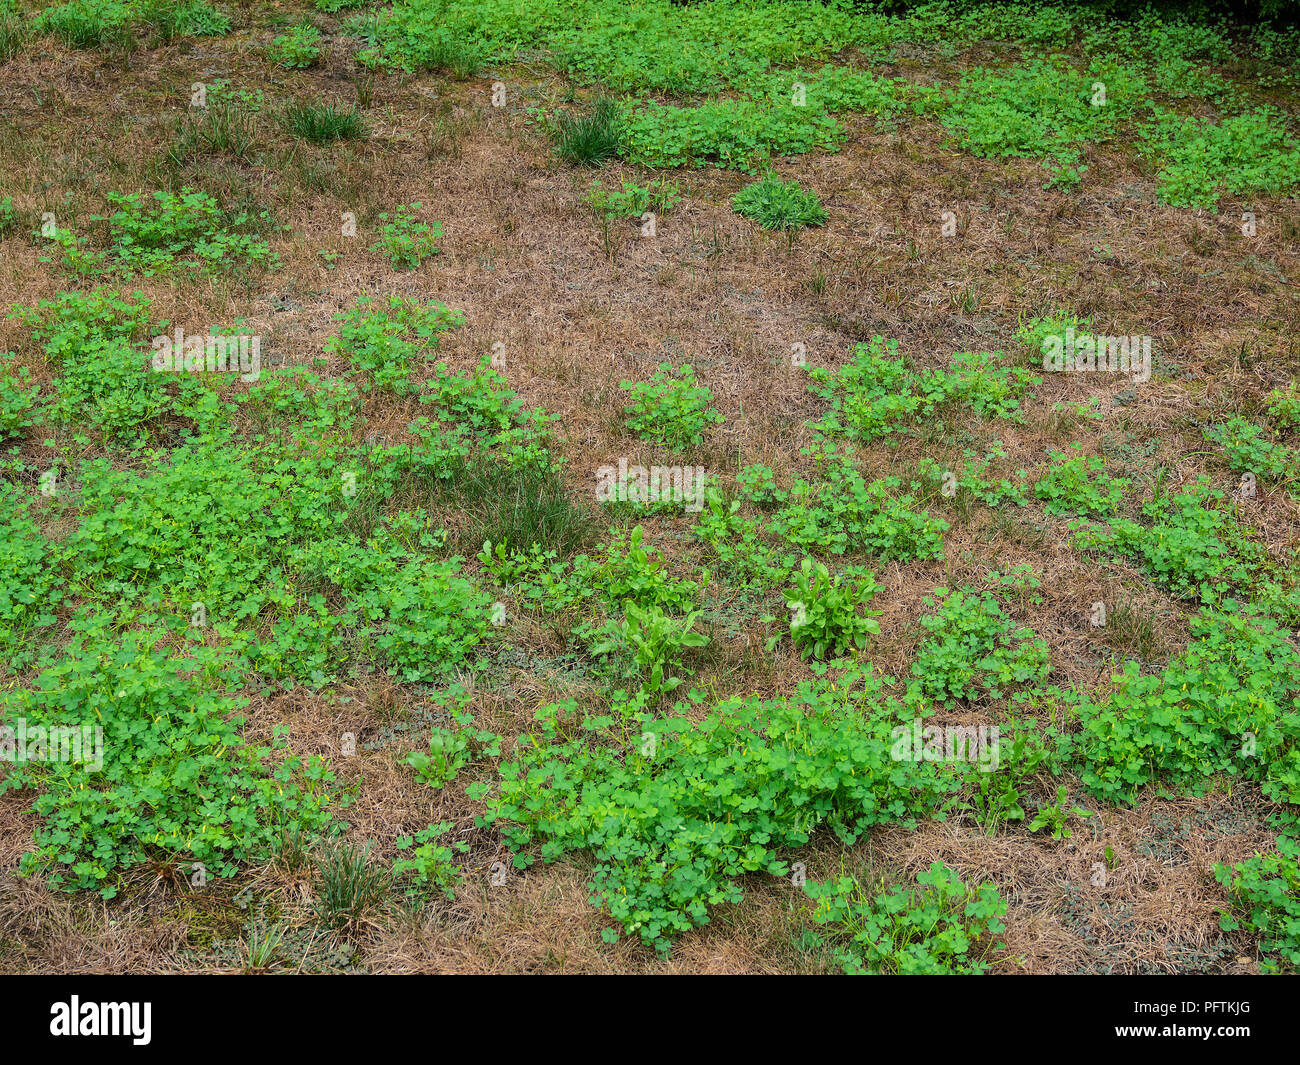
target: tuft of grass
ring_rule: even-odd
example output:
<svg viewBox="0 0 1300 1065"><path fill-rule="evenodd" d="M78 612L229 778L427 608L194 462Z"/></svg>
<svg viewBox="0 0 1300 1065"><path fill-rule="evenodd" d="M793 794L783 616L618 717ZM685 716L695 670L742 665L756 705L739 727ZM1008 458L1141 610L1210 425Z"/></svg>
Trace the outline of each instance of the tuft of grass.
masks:
<svg viewBox="0 0 1300 1065"><path fill-rule="evenodd" d="M285 127L296 136L317 144L324 144L343 139L356 139L364 135L364 129L360 113L355 107L347 111L334 105L310 104L294 104L285 109L283 120Z"/></svg>
<svg viewBox="0 0 1300 1065"><path fill-rule="evenodd" d="M274 857L275 866L282 871L291 874L296 873L307 868L311 860L311 841L308 834L300 824L293 824L283 829Z"/></svg>
<svg viewBox="0 0 1300 1065"><path fill-rule="evenodd" d="M476 75L483 63L483 54L478 48L459 38L449 35L430 40L421 50L421 57L429 69L449 74L457 79L467 79Z"/></svg>
<svg viewBox="0 0 1300 1065"><path fill-rule="evenodd" d="M288 922L281 922L267 926L263 920L255 920L252 924L248 938L245 972L250 974L269 972L280 959L283 939Z"/></svg>
<svg viewBox="0 0 1300 1065"><path fill-rule="evenodd" d="M621 141L621 117L617 103L607 98L601 98L595 104L591 112L575 116L565 114L558 117L555 135L556 148L561 158L574 165L599 167L617 154Z"/></svg>
<svg viewBox="0 0 1300 1065"><path fill-rule="evenodd" d="M21 17L15 10L0 6L0 64L12 58L20 52L27 39L27 29Z"/></svg>
<svg viewBox="0 0 1300 1065"><path fill-rule="evenodd" d="M1163 658L1168 654L1168 648L1162 634L1163 628L1161 620L1150 606L1128 600L1119 600L1110 608L1102 635L1107 643L1126 653L1135 655L1145 661L1151 661Z"/></svg>
<svg viewBox="0 0 1300 1065"><path fill-rule="evenodd" d="M316 864L314 911L324 924L332 929L355 929L361 925L369 913L380 907L388 895L391 879L387 868L371 865L365 852L345 844L341 844L330 849Z"/></svg>
<svg viewBox="0 0 1300 1065"><path fill-rule="evenodd" d="M237 99L222 96L210 101L205 108L191 110L180 117L174 127L172 141L168 148L168 161L179 167L193 156L205 154L224 154L244 162L251 158L257 139L254 114Z"/></svg>
<svg viewBox="0 0 1300 1065"><path fill-rule="evenodd" d="M485 541L522 545L541 544L565 558L586 544L597 524L589 509L577 504L568 496L558 472L548 466L532 464L512 468L495 460L481 459L467 464L457 485L457 504L463 507L471 520L462 538L463 550L471 553L478 550Z"/></svg>

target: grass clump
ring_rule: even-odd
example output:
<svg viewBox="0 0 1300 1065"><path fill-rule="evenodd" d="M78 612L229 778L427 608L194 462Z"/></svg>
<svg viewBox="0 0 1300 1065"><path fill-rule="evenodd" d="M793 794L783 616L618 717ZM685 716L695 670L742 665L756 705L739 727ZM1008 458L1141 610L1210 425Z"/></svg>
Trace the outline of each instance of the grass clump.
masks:
<svg viewBox="0 0 1300 1065"><path fill-rule="evenodd" d="M392 879L388 869L371 863L367 852L345 844L337 844L315 861L315 875L313 879L314 898L313 907L317 916L326 927L338 930L357 930L376 911L387 902Z"/></svg>
<svg viewBox="0 0 1300 1065"><path fill-rule="evenodd" d="M29 34L28 26L16 9L11 3L2 3L0 7L0 63L4 63L20 53L26 42Z"/></svg>
<svg viewBox="0 0 1300 1065"><path fill-rule="evenodd" d="M608 98L600 98L589 112L577 115L562 114L558 116L553 136L556 149L561 158L574 166L599 167L618 154L622 135L622 118L618 105Z"/></svg>
<svg viewBox="0 0 1300 1065"><path fill-rule="evenodd" d="M339 140L360 138L364 132L361 115L356 107L346 110L336 105L314 104L294 104L285 109L283 120L286 128L296 136L317 144L325 144Z"/></svg>
<svg viewBox="0 0 1300 1065"><path fill-rule="evenodd" d="M591 540L594 519L589 510L572 501L557 470L531 463L511 467L497 461L485 460L471 463L457 486L457 502L466 515L467 527L462 539L467 548L488 542L521 545L542 544L564 558Z"/></svg>
<svg viewBox="0 0 1300 1065"><path fill-rule="evenodd" d="M230 94L215 86L209 88L204 107L191 109L177 119L168 151L168 160L177 167L197 156L208 154L225 154L242 161L250 160L257 140L256 113L261 101L243 99L240 95Z"/></svg>

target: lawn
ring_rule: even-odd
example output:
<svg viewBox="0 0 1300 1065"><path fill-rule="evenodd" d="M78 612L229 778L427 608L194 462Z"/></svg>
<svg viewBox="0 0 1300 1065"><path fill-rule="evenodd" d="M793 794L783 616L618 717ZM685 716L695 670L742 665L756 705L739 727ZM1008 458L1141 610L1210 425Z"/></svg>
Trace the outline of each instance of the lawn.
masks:
<svg viewBox="0 0 1300 1065"><path fill-rule="evenodd" d="M276 5L216 0L0 2L0 972L1291 973L1300 965L1300 39L1294 7L844 0L296 0Z"/></svg>

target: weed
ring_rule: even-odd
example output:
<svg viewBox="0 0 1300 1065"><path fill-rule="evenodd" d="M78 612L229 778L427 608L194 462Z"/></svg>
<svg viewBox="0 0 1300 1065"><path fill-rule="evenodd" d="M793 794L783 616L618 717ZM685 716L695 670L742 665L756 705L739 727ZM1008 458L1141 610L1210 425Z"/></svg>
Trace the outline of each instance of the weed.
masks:
<svg viewBox="0 0 1300 1065"><path fill-rule="evenodd" d="M804 550L834 554L870 554L885 560L943 558L943 535L949 524L913 509L915 501L911 495L896 493L902 482L896 477L867 482L847 463L835 462L826 480L817 483L796 479L789 493L789 502L772 515L766 528Z"/></svg>
<svg viewBox="0 0 1300 1065"><path fill-rule="evenodd" d="M36 33L50 33L70 48L87 49L103 44L118 47L128 47L132 40L131 23L134 13L132 6L119 0L73 0L67 3L46 8L34 19L33 28Z"/></svg>
<svg viewBox="0 0 1300 1065"><path fill-rule="evenodd" d="M785 875L784 849L805 845L818 825L827 824L846 845L880 820L925 815L945 806L955 785L950 768L930 762L894 763L888 756L892 717L873 704L880 685L869 675L853 672L833 685L827 681L803 682L790 698L733 697L711 706L698 724L688 717L656 718L645 711L645 700L617 694L607 713L575 729L573 700L541 708L529 742L516 747L512 760L502 764L499 796L489 800L487 821L502 824L519 864L529 864L534 840L548 862L571 850L591 849L596 860L591 892L619 927L602 933L611 942L623 931L664 952L674 935L707 921L710 907L741 898L737 879L750 870Z"/></svg>
<svg viewBox="0 0 1300 1065"><path fill-rule="evenodd" d="M1130 482L1122 478L1112 478L1104 475L1104 463L1101 458L1078 455L1068 458L1056 449L1049 449L1049 456L1055 465L1034 486L1034 495L1045 502L1045 512L1056 515L1077 513L1095 517L1111 516L1118 512ZM1081 445L1073 444L1071 450L1081 450Z"/></svg>
<svg viewBox="0 0 1300 1065"><path fill-rule="evenodd" d="M625 423L628 429L679 451L702 443L708 425L723 423L723 416L711 408L713 394L710 389L696 384L693 365L685 363L675 371L669 362L659 364L649 382L621 381L620 388L631 391L633 402L624 408L630 416Z"/></svg>
<svg viewBox="0 0 1300 1065"><path fill-rule="evenodd" d="M1300 842L1285 833L1276 839L1276 853L1256 856L1234 866L1219 863L1215 868L1215 878L1229 890L1235 913L1224 913L1220 923L1221 928L1231 931L1244 927L1260 938L1260 946L1265 953L1278 955L1282 962L1269 964L1268 969L1294 971L1300 964Z"/></svg>
<svg viewBox="0 0 1300 1065"><path fill-rule="evenodd" d="M1218 426L1206 426L1202 431L1205 438L1221 446L1233 471L1259 477L1274 482L1288 481L1300 475L1300 450L1287 447L1269 439L1265 429L1239 416L1232 416Z"/></svg>
<svg viewBox="0 0 1300 1065"><path fill-rule="evenodd" d="M805 558L795 576L795 587L785 593L786 605L793 615L790 627L791 636L805 658L810 654L817 660L837 657L853 648L864 649L871 634L879 633L879 624L874 620L881 612L868 610L860 614L859 607L871 600L879 589L870 571L854 569L831 577L825 566Z"/></svg>
<svg viewBox="0 0 1300 1065"><path fill-rule="evenodd" d="M472 728L472 714L456 714L460 727L455 729L436 727L432 729L427 751L414 751L406 756L406 764L413 768L421 781L433 789L440 789L453 780L460 770L474 758L485 756L500 756L500 738L489 732Z"/></svg>
<svg viewBox="0 0 1300 1065"><path fill-rule="evenodd" d="M338 334L326 341L325 352L344 356L357 370L369 375L370 384L362 386L363 390L374 388L406 396L419 389L412 375L436 352L441 334L459 327L465 322L463 314L434 301L423 302L391 295L386 302L377 302L365 296L359 297L354 307L335 316L340 325Z"/></svg>
<svg viewBox="0 0 1300 1065"><path fill-rule="evenodd" d="M1036 722L1031 719L1022 723L1013 720L1009 729L1010 743L1004 738L999 741L999 755L996 770L976 773L971 805L977 821L987 834L994 835L999 825L1012 821L1023 821L1026 815L1024 808L1024 791L1035 777L1059 770L1056 754L1048 744L1049 740L1057 738L1056 731L1049 726L1041 733L1037 731Z"/></svg>
<svg viewBox="0 0 1300 1065"><path fill-rule="evenodd" d="M314 64L319 59L321 34L319 30L309 25L295 27L287 34L276 36L268 47L267 56L272 63L291 69L304 69Z"/></svg>
<svg viewBox="0 0 1300 1065"><path fill-rule="evenodd" d="M1272 391L1267 398L1267 412L1281 426L1291 429L1300 429L1300 383L1293 379L1285 389L1279 388Z"/></svg>
<svg viewBox="0 0 1300 1065"><path fill-rule="evenodd" d="M216 8L203 0L149 0L141 11L143 22L155 30L162 41L167 42L179 37L225 36L230 30L231 23L229 18Z"/></svg>
<svg viewBox="0 0 1300 1065"><path fill-rule="evenodd" d="M1230 588L1246 586L1265 559L1263 550L1236 521L1224 492L1211 488L1203 477L1168 496L1158 484L1150 501L1141 508L1148 525L1119 517L1111 520L1107 528L1076 522L1074 540L1079 547L1109 550L1139 558L1155 578L1181 596L1208 602L1218 601Z"/></svg>
<svg viewBox="0 0 1300 1065"><path fill-rule="evenodd" d="M1027 627L1015 625L992 594L978 595L968 590L935 589L936 599L925 600L936 612L920 620L929 637L921 646L911 672L913 679L908 692L923 695L945 704L986 693L996 699L1010 688L1026 684L1035 686L1046 679L1051 669L1047 645Z"/></svg>
<svg viewBox="0 0 1300 1065"><path fill-rule="evenodd" d="M257 220L248 214L225 211L212 196L185 186L179 194L161 190L147 198L139 193L108 193L111 216L91 215L91 222L107 222L110 243L104 253L77 252L77 259L68 265L82 272L118 271L128 275L137 273L149 275L180 270L213 272L239 266L275 267L279 263L266 242L249 231ZM261 221L269 222L269 214L262 212Z"/></svg>
<svg viewBox="0 0 1300 1065"><path fill-rule="evenodd" d="M1159 168L1157 175L1161 199L1174 206L1216 209L1223 193L1238 196L1285 194L1300 181L1300 145L1288 135L1283 117L1276 111L1262 107L1215 122L1159 110L1144 132L1144 150Z"/></svg>
<svg viewBox="0 0 1300 1065"><path fill-rule="evenodd" d="M1065 785L1058 785L1055 802L1041 804L1028 828L1031 833L1050 828L1053 840L1058 842L1072 837L1073 832L1067 823L1072 816L1083 819L1092 816L1091 812L1077 806L1067 808L1067 798L1068 790Z"/></svg>
<svg viewBox="0 0 1300 1065"><path fill-rule="evenodd" d="M240 863L270 857L284 824L299 823L315 832L326 828L330 817L332 775L318 756L305 763L283 754L285 729L278 727L272 748L253 748L241 741L237 713L248 701L223 694L223 664L218 653L198 645L179 658L158 632L128 630L123 632L86 632L76 637L57 664L47 667L33 689L9 693L0 705L5 713L44 727L89 719L103 724L103 750L113 752L95 773L85 764L50 762L17 763L0 784L0 792L36 784L42 790L34 806L43 819L35 834L35 849L23 858L24 873L47 872L52 884L69 889L97 888L106 899L116 894L115 874L152 856L184 853L214 876L232 877ZM163 778L172 783L162 792L152 783ZM279 764L270 760L278 747Z"/></svg>
<svg viewBox="0 0 1300 1065"><path fill-rule="evenodd" d="M943 864L935 861L927 871L918 874L915 890L900 885L874 896L851 876L825 882L807 881L805 891L817 904L812 918L827 929L823 935L841 949L837 956L847 974L980 974L987 970L984 954L1004 948L996 938L1003 930L1007 905L991 883L972 889Z"/></svg>
<svg viewBox="0 0 1300 1065"><path fill-rule="evenodd" d="M648 101L630 112L624 122L620 150L631 163L653 167L701 166L710 162L722 167L754 172L778 155L804 154L818 148L834 151L845 138L844 127L831 116L785 105L772 106L747 100L707 101L687 108Z"/></svg>
<svg viewBox="0 0 1300 1065"><path fill-rule="evenodd" d="M1049 173L1046 186L1077 186L1085 169L1080 148L1086 142L1103 142L1116 136L1121 119L1132 114L1148 90L1140 78L1122 66L1097 61L1086 71L1076 70L1060 56L1030 60L1021 66L1000 70L978 68L965 72L956 89L949 92L940 111L940 120L950 132L952 142L980 157L1016 156L1042 158Z"/></svg>
<svg viewBox="0 0 1300 1065"><path fill-rule="evenodd" d="M1108 704L1085 700L1080 707L1083 782L1095 796L1132 803L1141 787L1157 781L1196 793L1208 787L1214 774L1222 773L1261 781L1265 794L1279 803L1300 799L1300 729L1285 708L1292 699L1300 655L1274 620L1229 607L1205 612L1192 621L1192 639L1184 653L1170 662L1159 675L1142 674L1138 662L1127 662Z"/></svg>
<svg viewBox="0 0 1300 1065"><path fill-rule="evenodd" d="M442 237L442 224L436 221L429 224L418 222L412 213L422 209L422 205L418 202L408 205L398 205L392 213L382 212L378 216L381 223L380 240L370 248L374 251L382 251L397 269L412 270L425 259L440 252L435 242Z"/></svg>
<svg viewBox="0 0 1300 1065"><path fill-rule="evenodd" d="M593 655L609 655L627 662L633 674L642 677L643 690L650 695L671 692L683 681L681 677L667 675L667 671L679 665L682 652L686 649L702 647L709 641L706 636L693 630L700 613L692 610L683 617L669 617L658 603L642 608L631 598L624 602L622 619L612 620L598 633L591 647Z"/></svg>
<svg viewBox="0 0 1300 1065"><path fill-rule="evenodd" d="M455 885L459 882L461 875L453 860L455 853L467 851L470 845L463 840L455 841L450 847L435 842L452 829L452 822L445 821L433 824L411 836L399 837L395 845L404 854L393 863L391 875L395 882L409 876L412 882L407 889L408 897L422 897L434 889L449 899L455 899Z"/></svg>
<svg viewBox="0 0 1300 1065"><path fill-rule="evenodd" d="M837 372L821 368L809 369L809 391L830 401L830 410L815 426L826 434L842 434L863 441L905 430L904 423L938 414L946 407L964 404L976 414L1013 420L1019 417L1020 399L1029 387L1042 382L1025 367L998 365L998 354L962 352L953 355L949 369L914 373L898 355L898 341L876 336L867 344L856 344L852 361Z"/></svg>
<svg viewBox="0 0 1300 1065"><path fill-rule="evenodd" d="M796 181L783 182L772 173L742 190L733 197L732 204L737 213L758 223L763 229L789 231L825 224L828 217L815 192L802 189Z"/></svg>
<svg viewBox="0 0 1300 1065"><path fill-rule="evenodd" d="M727 502L716 489L706 492L704 509L692 532L709 545L729 580L738 588L765 590L786 580L797 564L795 554L781 555L763 539L761 523L740 514L741 501Z"/></svg>
<svg viewBox="0 0 1300 1065"><path fill-rule="evenodd" d="M25 367L16 367L7 359L0 367L0 444L11 437L20 435L36 422L33 412L40 389L39 386L28 386L30 371Z"/></svg>

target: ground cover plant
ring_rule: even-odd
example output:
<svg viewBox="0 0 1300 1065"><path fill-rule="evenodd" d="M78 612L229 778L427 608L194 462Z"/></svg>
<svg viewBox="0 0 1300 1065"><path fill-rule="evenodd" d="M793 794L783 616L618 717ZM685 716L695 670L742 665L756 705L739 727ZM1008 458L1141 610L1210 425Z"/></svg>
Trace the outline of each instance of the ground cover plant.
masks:
<svg viewBox="0 0 1300 1065"><path fill-rule="evenodd" d="M828 215L814 192L800 188L797 182L783 183L772 174L744 189L733 198L733 206L739 214L751 218L764 229L789 230L825 224Z"/></svg>
<svg viewBox="0 0 1300 1065"><path fill-rule="evenodd" d="M181 0L0 2L0 971L277 972L1294 973L1300 964L1296 898L1300 788L1300 141L1300 29L1288 7L815 0L292 0L285 6Z"/></svg>

